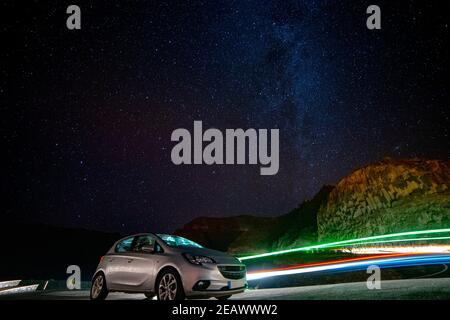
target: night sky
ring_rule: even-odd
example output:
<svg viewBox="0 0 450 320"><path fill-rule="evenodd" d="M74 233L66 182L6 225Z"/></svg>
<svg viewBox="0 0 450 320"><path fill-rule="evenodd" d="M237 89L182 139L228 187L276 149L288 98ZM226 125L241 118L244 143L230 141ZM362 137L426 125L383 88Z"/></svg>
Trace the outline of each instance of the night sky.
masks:
<svg viewBox="0 0 450 320"><path fill-rule="evenodd" d="M266 216L284 214L315 194L324 184L334 184L355 169L388 156L399 158L421 157L448 160L450 156L448 86L448 14L442 1L375 1L382 9L382 30L369 31L366 27L366 9L373 1L223 1L158 1L59 1L52 3L20 2L3 7L12 21L2 21L2 34L8 37L2 45L1 118L2 164L2 223L27 222L127 233L142 231L172 231L198 216L225 216L243 214ZM175 166L170 160L172 130L185 127L192 132L194 120L202 120L204 128L280 128L280 169L276 176L260 176L259 165L227 166ZM66 9L69 4L79 4L82 14L81 30L71 31L66 28Z"/></svg>

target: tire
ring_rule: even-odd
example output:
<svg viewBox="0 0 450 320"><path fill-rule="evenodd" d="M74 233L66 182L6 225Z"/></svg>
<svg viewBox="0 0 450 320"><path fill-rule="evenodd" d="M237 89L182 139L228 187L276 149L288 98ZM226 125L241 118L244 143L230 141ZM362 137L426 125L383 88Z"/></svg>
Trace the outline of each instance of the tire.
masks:
<svg viewBox="0 0 450 320"><path fill-rule="evenodd" d="M227 300L233 295L227 295L223 296L219 296L215 298L218 300Z"/></svg>
<svg viewBox="0 0 450 320"><path fill-rule="evenodd" d="M180 276L174 269L166 269L158 275L156 283L156 294L158 300L185 300L185 295Z"/></svg>
<svg viewBox="0 0 450 320"><path fill-rule="evenodd" d="M90 291L90 299L93 300L105 300L108 294L108 291L105 277L103 273L104 272L100 272L95 275L95 276L92 281L92 283Z"/></svg>
<svg viewBox="0 0 450 320"><path fill-rule="evenodd" d="M144 293L144 294L146 298L146 299L150 300L154 300L153 299L155 296L155 294L151 293Z"/></svg>

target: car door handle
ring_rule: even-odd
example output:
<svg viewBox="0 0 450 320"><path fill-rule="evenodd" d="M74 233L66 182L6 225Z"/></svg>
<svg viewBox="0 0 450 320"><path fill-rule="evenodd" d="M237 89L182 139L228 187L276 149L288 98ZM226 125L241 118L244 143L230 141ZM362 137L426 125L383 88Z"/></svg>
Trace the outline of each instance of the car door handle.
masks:
<svg viewBox="0 0 450 320"><path fill-rule="evenodd" d="M128 259L128 263L131 263L133 260L134 259Z"/></svg>

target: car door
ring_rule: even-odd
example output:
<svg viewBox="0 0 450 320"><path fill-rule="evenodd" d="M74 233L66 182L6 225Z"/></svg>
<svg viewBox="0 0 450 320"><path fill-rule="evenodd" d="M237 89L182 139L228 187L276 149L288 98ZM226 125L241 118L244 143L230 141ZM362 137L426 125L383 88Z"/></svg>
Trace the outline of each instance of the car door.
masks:
<svg viewBox="0 0 450 320"><path fill-rule="evenodd" d="M107 284L110 290L122 290L128 286L130 282L129 278L129 266L133 261L132 251L136 238L132 236L124 239L119 242L115 247L113 253L105 256L107 266L106 270Z"/></svg>
<svg viewBox="0 0 450 320"><path fill-rule="evenodd" d="M133 244L132 253L132 261L128 263L127 274L126 276L128 289L132 291L152 291L154 288L155 274L155 270L157 255L155 248L156 244L156 240L154 236L148 234L137 236ZM147 251L150 247L154 251Z"/></svg>

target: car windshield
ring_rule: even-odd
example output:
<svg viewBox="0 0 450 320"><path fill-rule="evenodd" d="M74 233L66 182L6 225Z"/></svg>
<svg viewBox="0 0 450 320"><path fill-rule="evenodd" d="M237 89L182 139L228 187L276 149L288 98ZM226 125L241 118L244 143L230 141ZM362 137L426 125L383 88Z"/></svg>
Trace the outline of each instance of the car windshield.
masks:
<svg viewBox="0 0 450 320"><path fill-rule="evenodd" d="M189 247L202 248L202 246L192 241L182 237L178 236L171 235L165 234L157 234L157 236L161 238L164 242L167 245L171 247Z"/></svg>

